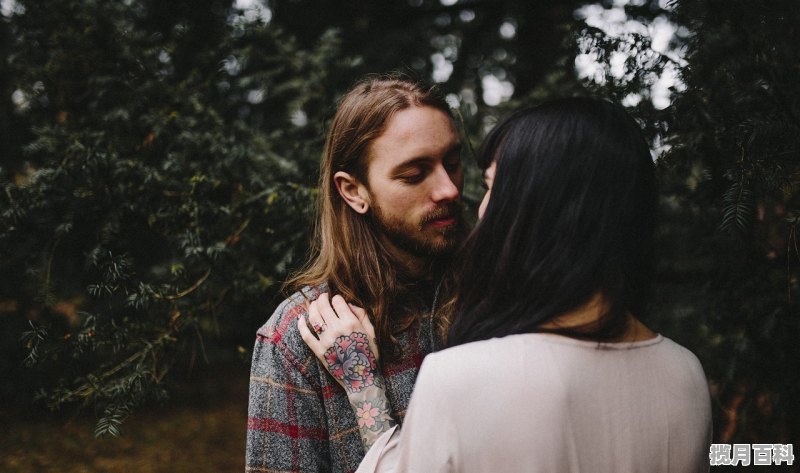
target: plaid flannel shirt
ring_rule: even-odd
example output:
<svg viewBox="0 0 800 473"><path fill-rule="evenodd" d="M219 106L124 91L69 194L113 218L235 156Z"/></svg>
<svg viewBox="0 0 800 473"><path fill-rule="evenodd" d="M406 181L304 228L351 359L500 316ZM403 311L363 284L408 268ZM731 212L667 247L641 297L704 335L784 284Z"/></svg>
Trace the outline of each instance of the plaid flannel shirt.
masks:
<svg viewBox="0 0 800 473"><path fill-rule="evenodd" d="M306 315L303 295L298 292L283 302L266 323L257 333L251 370L246 458L246 472L351 472L356 470L365 453L361 441L356 418L345 392L327 372L303 341L296 326L297 318ZM403 419L418 371L425 355L438 348L438 342L432 334L432 321L430 317L421 317L419 321L397 336L400 356L382 366L394 417L399 423ZM311 301L326 289L322 287L304 288L303 292Z"/></svg>

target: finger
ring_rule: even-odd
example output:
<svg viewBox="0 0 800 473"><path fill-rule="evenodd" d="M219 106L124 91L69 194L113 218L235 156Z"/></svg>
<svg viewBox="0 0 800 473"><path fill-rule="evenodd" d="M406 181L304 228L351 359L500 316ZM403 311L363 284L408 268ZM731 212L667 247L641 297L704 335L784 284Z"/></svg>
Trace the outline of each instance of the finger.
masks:
<svg viewBox="0 0 800 473"><path fill-rule="evenodd" d="M322 293L316 301L317 302L317 306L324 321L328 323L335 322L334 319L338 318L332 306L331 305L328 293Z"/></svg>
<svg viewBox="0 0 800 473"><path fill-rule="evenodd" d="M369 320L365 318L364 328L371 341L373 342L373 346L376 350L377 352L378 347L376 333L374 327L369 321Z"/></svg>
<svg viewBox="0 0 800 473"><path fill-rule="evenodd" d="M374 327L372 324L368 314L366 310L360 307L348 303L349 308L352 313L360 320L365 329L372 332L374 335Z"/></svg>
<svg viewBox="0 0 800 473"><path fill-rule="evenodd" d="M309 305L308 310L308 325L313 333L315 334L318 339L320 335L325 329L327 324L326 324L324 319L320 312L319 307L316 301L312 301Z"/></svg>
<svg viewBox="0 0 800 473"><path fill-rule="evenodd" d="M341 295L337 295L332 298L332 305L335 311L338 316L343 322L347 322L351 323L355 326L357 326L359 319L350 309L349 305Z"/></svg>
<svg viewBox="0 0 800 473"><path fill-rule="evenodd" d="M349 303L348 302L348 306L352 313L360 320L362 320L366 318L368 321L368 315L366 311L364 309Z"/></svg>
<svg viewBox="0 0 800 473"><path fill-rule="evenodd" d="M373 350L377 358L379 355L379 348L377 343L377 339L374 326L373 326L366 310L357 306L347 303L350 310L359 320L362 326L367 334L372 345L371 347Z"/></svg>
<svg viewBox="0 0 800 473"><path fill-rule="evenodd" d="M308 326L303 317L298 317L297 323L298 325L298 329L304 342L308 345L312 352L320 359L323 357L324 350L316 336Z"/></svg>
<svg viewBox="0 0 800 473"><path fill-rule="evenodd" d="M334 308L340 317L340 321L346 322L355 330L365 332L371 343L371 347L375 352L377 357L378 349L374 329L367 315L366 311L358 307L346 302L342 296L338 295L332 299Z"/></svg>
<svg viewBox="0 0 800 473"><path fill-rule="evenodd" d="M371 342L371 348L375 356L376 360L380 359L380 351L374 331L374 329L370 326L366 331L368 337Z"/></svg>

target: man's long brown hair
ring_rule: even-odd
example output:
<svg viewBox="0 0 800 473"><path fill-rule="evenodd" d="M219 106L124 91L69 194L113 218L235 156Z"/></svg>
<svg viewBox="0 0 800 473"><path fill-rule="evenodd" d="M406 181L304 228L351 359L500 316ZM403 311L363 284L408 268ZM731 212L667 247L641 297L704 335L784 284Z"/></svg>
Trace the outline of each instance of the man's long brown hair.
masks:
<svg viewBox="0 0 800 473"><path fill-rule="evenodd" d="M449 107L436 88L398 76L378 76L361 81L342 99L331 125L321 163L316 225L311 250L312 257L306 266L287 281L285 287L291 290L327 283L331 295L338 294L351 303L365 308L370 314L382 356L392 359L396 341L393 334L408 327L409 322L398 324L398 314L394 315L394 324L390 312L391 303L408 296L407 286L410 282L379 238L378 231L369 215L360 215L351 209L338 192L333 179L336 172L343 171L351 174L368 186L367 175L370 147L373 141L383 134L391 117L399 111L416 106L428 106L442 111L451 116Z"/></svg>

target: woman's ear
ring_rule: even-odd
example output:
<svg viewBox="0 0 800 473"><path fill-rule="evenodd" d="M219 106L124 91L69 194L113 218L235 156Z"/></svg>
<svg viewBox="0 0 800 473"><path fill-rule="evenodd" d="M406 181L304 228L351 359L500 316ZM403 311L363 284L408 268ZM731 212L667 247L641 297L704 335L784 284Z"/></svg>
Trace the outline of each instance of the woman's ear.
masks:
<svg viewBox="0 0 800 473"><path fill-rule="evenodd" d="M333 177L334 183L340 195L351 208L356 212L360 214L366 214L369 209L369 193L365 185L358 180L355 176L343 171L337 171Z"/></svg>

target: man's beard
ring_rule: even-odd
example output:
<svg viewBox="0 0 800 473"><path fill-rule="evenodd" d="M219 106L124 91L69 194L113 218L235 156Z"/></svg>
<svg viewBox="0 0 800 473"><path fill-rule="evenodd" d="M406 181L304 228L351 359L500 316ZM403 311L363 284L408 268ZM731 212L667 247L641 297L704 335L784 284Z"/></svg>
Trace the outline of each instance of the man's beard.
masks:
<svg viewBox="0 0 800 473"><path fill-rule="evenodd" d="M373 205L371 210L372 220L380 232L388 238L390 242L400 249L417 256L432 257L438 257L447 255L453 252L463 239L466 233L466 229L461 218L462 207L457 201L437 208L423 217L420 222L410 222L399 218L386 216L379 206ZM454 218L456 223L447 227L437 228L430 226L430 222L449 217Z"/></svg>

